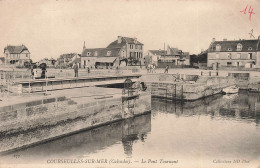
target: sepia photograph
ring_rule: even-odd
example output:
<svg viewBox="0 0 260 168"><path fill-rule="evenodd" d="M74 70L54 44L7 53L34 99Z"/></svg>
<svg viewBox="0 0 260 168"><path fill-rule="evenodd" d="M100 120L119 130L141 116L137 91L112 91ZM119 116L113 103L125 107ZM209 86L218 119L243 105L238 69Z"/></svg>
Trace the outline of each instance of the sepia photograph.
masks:
<svg viewBox="0 0 260 168"><path fill-rule="evenodd" d="M260 168L260 0L95 0L0 0L0 164L0 168L48 168L52 167L71 168L233 168Z"/></svg>

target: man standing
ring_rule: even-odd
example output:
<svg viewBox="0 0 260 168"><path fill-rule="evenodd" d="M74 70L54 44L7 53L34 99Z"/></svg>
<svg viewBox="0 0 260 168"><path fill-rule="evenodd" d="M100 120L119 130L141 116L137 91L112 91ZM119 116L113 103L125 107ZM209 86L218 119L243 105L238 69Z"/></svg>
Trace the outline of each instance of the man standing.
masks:
<svg viewBox="0 0 260 168"><path fill-rule="evenodd" d="M169 66L167 65L165 69L165 72L163 73L168 73L168 70Z"/></svg>
<svg viewBox="0 0 260 168"><path fill-rule="evenodd" d="M78 77L78 66L76 62L75 63L73 67L75 73L75 77Z"/></svg>

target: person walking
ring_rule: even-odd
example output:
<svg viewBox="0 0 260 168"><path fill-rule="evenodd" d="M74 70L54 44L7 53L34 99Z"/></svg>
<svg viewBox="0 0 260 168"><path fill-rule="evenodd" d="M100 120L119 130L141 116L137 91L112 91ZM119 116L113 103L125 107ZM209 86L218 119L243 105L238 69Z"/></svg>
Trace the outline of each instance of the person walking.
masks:
<svg viewBox="0 0 260 168"><path fill-rule="evenodd" d="M165 72L163 73L168 73L169 66L167 65L165 69Z"/></svg>
<svg viewBox="0 0 260 168"><path fill-rule="evenodd" d="M78 66L76 62L75 63L73 67L75 75L75 77L78 77Z"/></svg>

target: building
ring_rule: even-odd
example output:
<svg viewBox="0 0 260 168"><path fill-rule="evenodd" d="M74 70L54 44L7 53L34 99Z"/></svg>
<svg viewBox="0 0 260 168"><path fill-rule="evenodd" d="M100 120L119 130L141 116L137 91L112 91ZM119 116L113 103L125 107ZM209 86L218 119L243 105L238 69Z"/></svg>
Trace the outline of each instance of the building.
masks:
<svg viewBox="0 0 260 168"><path fill-rule="evenodd" d="M235 67L240 68L238 67L247 68L260 68L260 37L259 35L258 39L248 40L230 40L224 39L221 41L216 41L214 37L208 49L208 56L207 67L212 67L213 69L227 67Z"/></svg>
<svg viewBox="0 0 260 168"><path fill-rule="evenodd" d="M28 49L25 45L15 46L7 45L4 49L5 65L12 64L20 66L24 66L26 62L27 63L30 63L31 61L30 57L30 53Z"/></svg>
<svg viewBox="0 0 260 168"><path fill-rule="evenodd" d="M153 64L158 65L158 61L161 57L161 56L165 54L165 51L163 50L148 50L148 51L144 59L145 59L145 64L146 66L150 64Z"/></svg>
<svg viewBox="0 0 260 168"><path fill-rule="evenodd" d="M64 54L60 55L60 56L57 60L55 64L56 68L57 67L63 68L72 67L72 65L76 62L80 67L81 65L81 55L76 53L66 53L68 54Z"/></svg>
<svg viewBox="0 0 260 168"><path fill-rule="evenodd" d="M164 67L168 65L168 66L173 67L180 65L190 65L190 59L189 52L183 52L177 48L173 48L168 45L167 48L167 50L149 50L148 53L148 57L149 55L152 59L152 63L154 63L158 65L160 67Z"/></svg>
<svg viewBox="0 0 260 168"><path fill-rule="evenodd" d="M90 49L86 48L85 43L84 43L82 55L81 60L82 67L102 68L123 67L127 65L142 65L144 64L143 53L143 44L139 42L136 38L133 38L118 36L117 40L116 40L112 42L105 48L92 48Z"/></svg>
<svg viewBox="0 0 260 168"><path fill-rule="evenodd" d="M43 63L47 65L46 66L50 68L50 67L54 67L56 62L56 60L52 58L51 59L45 58L36 63L37 64L39 65Z"/></svg>

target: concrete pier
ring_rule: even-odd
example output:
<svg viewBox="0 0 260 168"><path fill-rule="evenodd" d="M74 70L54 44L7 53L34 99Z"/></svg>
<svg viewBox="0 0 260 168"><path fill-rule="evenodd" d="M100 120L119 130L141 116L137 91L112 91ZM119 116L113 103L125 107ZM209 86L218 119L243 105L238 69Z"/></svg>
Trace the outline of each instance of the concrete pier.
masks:
<svg viewBox="0 0 260 168"><path fill-rule="evenodd" d="M29 97L15 96L4 99L0 106L0 120L1 124L0 129L0 151L1 153L25 147L34 144L53 139L83 130L88 129L134 116L143 114L151 110L151 96L149 92L137 92L132 96L127 98L123 97L121 89L88 87L84 88L69 89L65 92L61 90L49 92L49 95L45 96L42 94L34 94Z"/></svg>

